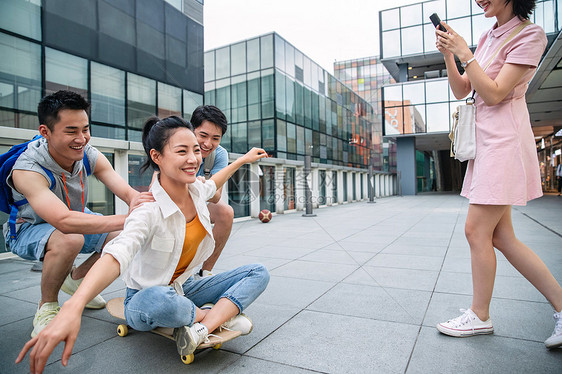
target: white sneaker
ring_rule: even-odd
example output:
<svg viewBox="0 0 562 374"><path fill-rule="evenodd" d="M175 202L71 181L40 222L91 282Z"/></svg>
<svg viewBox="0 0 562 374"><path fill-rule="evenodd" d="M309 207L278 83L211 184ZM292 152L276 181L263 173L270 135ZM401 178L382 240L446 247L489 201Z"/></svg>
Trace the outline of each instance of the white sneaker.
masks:
<svg viewBox="0 0 562 374"><path fill-rule="evenodd" d="M246 335L250 333L253 329L253 324L249 317L242 313L233 317L229 320L223 323L220 327L225 329L237 331L241 331L241 335Z"/></svg>
<svg viewBox="0 0 562 374"><path fill-rule="evenodd" d="M39 334L58 313L60 309L58 302L46 302L38 309L33 320L33 324L34 328L31 334L32 338Z"/></svg>
<svg viewBox="0 0 562 374"><path fill-rule="evenodd" d="M546 347L550 349L556 348L562 346L562 312L557 312L559 313L554 313L553 317L555 321L555 327L552 335L544 342Z"/></svg>
<svg viewBox="0 0 562 374"><path fill-rule="evenodd" d="M173 334L174 339L175 339L178 352L181 355L189 355L194 352L198 345L203 342L207 342L209 333L207 327L200 323L194 323L192 327L184 326L179 328L175 328Z"/></svg>
<svg viewBox="0 0 562 374"><path fill-rule="evenodd" d="M475 313L470 309L466 310L460 309L463 314L456 318L443 323L440 323L436 326L439 331L444 334L456 337L464 337L482 334L490 334L494 331L491 319L490 318L486 321L481 321Z"/></svg>
<svg viewBox="0 0 562 374"><path fill-rule="evenodd" d="M76 280L72 279L71 275L72 271L71 271L66 278L64 282L61 287L62 291L72 296L76 291L84 278ZM100 309L105 308L106 302L101 295L96 295L85 307L89 309Z"/></svg>
<svg viewBox="0 0 562 374"><path fill-rule="evenodd" d="M250 333L253 329L253 324L250 318L243 313L233 317L227 321L222 324L218 329L224 329L236 331L241 331L241 335L246 335ZM207 303L200 307L201 310L207 309L210 310L215 305L211 303Z"/></svg>

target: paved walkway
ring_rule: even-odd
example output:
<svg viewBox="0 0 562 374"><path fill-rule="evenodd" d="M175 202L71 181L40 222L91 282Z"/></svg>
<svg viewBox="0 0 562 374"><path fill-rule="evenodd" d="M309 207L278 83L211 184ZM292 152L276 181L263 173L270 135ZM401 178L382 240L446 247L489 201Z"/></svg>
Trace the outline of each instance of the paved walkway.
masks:
<svg viewBox="0 0 562 374"><path fill-rule="evenodd" d="M81 332L68 367L64 370L60 363L61 347L50 358L46 373L269 373L562 373L562 349L547 351L543 343L553 330L552 309L542 296L498 254L497 278L491 312L496 331L494 335L460 339L440 335L434 327L436 323L459 314L459 308L467 308L471 301L471 283L469 251L464 235L464 222L468 205L465 199L449 194L430 194L379 199L374 205L365 202L315 210L316 218L305 218L298 213L275 216L268 225L252 220L236 223L216 270L220 271L251 262L261 262L271 271L271 280L267 290L246 312L255 322L254 332L225 344L220 351L206 350L196 355L195 362L187 367L180 361L173 342L153 334L133 332L125 338L116 336L114 319L104 310L85 312ZM30 272L31 263L16 259L0 260L0 373L26 373L28 360L16 367L13 363L18 351L28 339L39 293L40 274ZM513 221L520 238L538 253L558 280L562 282L562 198L550 195L513 210ZM124 285L119 279L102 294L107 299L124 294ZM61 293L61 301L69 299Z"/></svg>

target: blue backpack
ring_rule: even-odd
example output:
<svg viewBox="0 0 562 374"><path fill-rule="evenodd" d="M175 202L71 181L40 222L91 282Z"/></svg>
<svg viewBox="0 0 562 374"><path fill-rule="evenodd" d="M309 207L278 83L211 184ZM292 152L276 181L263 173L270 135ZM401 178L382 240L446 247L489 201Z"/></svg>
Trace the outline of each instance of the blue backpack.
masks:
<svg viewBox="0 0 562 374"><path fill-rule="evenodd" d="M11 188L7 183L7 179L16 161L23 152L28 148L29 144L42 138L42 135L36 135L32 140L12 146L9 151L0 155L0 211L4 212L10 215L9 221L10 231L10 238L15 241L16 237L16 229L15 225L18 211L18 207L28 203L26 199L14 201ZM50 189L52 190L55 185L55 180L51 171L40 165L50 179ZM91 173L90 166L85 151L83 161L88 177Z"/></svg>

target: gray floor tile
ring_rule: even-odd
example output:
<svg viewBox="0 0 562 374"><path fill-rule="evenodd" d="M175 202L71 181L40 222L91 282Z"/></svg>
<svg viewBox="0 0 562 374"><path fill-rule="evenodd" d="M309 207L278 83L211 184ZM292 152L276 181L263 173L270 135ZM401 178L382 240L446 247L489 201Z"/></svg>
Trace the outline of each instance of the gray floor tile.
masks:
<svg viewBox="0 0 562 374"><path fill-rule="evenodd" d="M562 352L550 352L544 348L544 344L525 340L507 338L491 335L485 335L468 338L454 338L440 334L435 328L423 327L420 334L407 370L407 374L420 373L447 373L555 373L559 373L562 366Z"/></svg>
<svg viewBox="0 0 562 374"><path fill-rule="evenodd" d="M405 368L419 328L417 326L352 317L344 315L339 315L304 311L267 338L262 343L248 352L249 356L327 373L348 373L403 372Z"/></svg>
<svg viewBox="0 0 562 374"><path fill-rule="evenodd" d="M428 270L439 271L442 265L443 259L439 257L394 254L384 253L379 253L371 260L364 265L370 266L381 267L400 268L409 269Z"/></svg>
<svg viewBox="0 0 562 374"><path fill-rule="evenodd" d="M259 297L257 302L269 305L288 307L294 307L303 309L335 285L335 282L318 281L305 279L290 278L272 275L267 288Z"/></svg>
<svg viewBox="0 0 562 374"><path fill-rule="evenodd" d="M271 274L276 276L289 277L313 280L319 280L331 282L339 282L358 268L358 265L335 264L329 263L324 263L320 264L316 262L303 261L297 260L284 265L272 271Z"/></svg>

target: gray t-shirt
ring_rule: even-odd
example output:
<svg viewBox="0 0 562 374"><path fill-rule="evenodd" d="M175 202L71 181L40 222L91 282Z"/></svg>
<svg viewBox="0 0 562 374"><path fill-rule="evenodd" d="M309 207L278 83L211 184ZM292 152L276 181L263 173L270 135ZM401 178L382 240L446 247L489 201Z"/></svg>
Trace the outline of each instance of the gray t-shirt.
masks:
<svg viewBox="0 0 562 374"><path fill-rule="evenodd" d="M36 172L44 176L50 184L51 180L43 168L48 169L53 175L55 182L52 192L67 206L67 190L70 203L70 209L74 211L83 211L86 205L88 194L87 172L82 160L75 162L71 173L63 169L51 156L48 151L48 147L46 139L42 138L37 141L31 142L26 151L21 154L15 163L7 180L8 185L12 188L13 197L16 202L25 198L25 197L14 189L12 178L13 170L28 170ZM24 204L18 208L17 230L22 223L27 222L33 224L37 224L45 222L42 218L35 213L29 204ZM99 153L97 149L87 144L84 149L90 165L90 169L93 174ZM82 206L82 195L84 200L84 206ZM65 182L63 182L63 175L64 174Z"/></svg>

